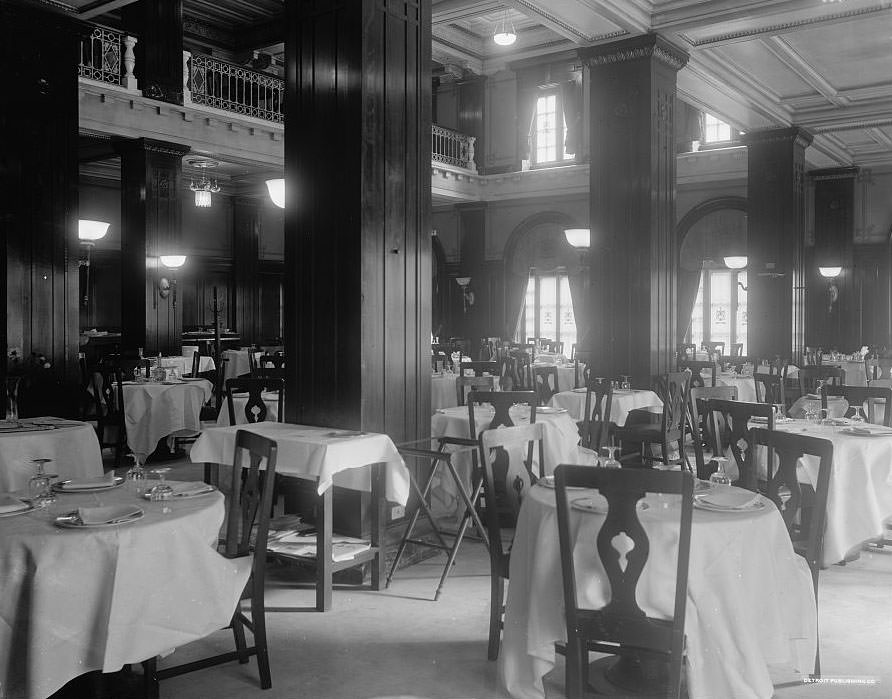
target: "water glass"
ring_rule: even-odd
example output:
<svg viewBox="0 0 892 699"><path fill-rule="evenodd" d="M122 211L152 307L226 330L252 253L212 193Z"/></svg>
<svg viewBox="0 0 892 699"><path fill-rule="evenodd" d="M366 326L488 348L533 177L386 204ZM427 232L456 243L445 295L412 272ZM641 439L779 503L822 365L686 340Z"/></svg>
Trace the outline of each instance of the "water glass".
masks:
<svg viewBox="0 0 892 699"><path fill-rule="evenodd" d="M786 419L786 415L785 406L783 403L778 403L773 406L774 409L775 421L776 422Z"/></svg>
<svg viewBox="0 0 892 699"><path fill-rule="evenodd" d="M31 462L36 465L37 472L29 481L29 497L32 503L36 507L43 508L55 502L56 498L51 485L51 480L56 477L55 474L46 473L45 464L50 463L52 459L38 458Z"/></svg>
<svg viewBox="0 0 892 699"><path fill-rule="evenodd" d="M162 513L167 513L171 512L170 502L173 497L173 488L165 481L165 476L171 469L167 467L154 469L150 472L159 478L159 483L149 490L149 497L151 502L156 502L160 504Z"/></svg>
<svg viewBox="0 0 892 699"><path fill-rule="evenodd" d="M132 468L127 472L126 477L127 488L135 495L140 498L146 489L147 473L140 463L138 455L134 454L128 455L133 459L134 463Z"/></svg>
<svg viewBox="0 0 892 699"><path fill-rule="evenodd" d="M712 459L716 463L717 469L710 475L709 480L712 485L716 487L731 487L731 479L725 470L725 463L727 462L727 458L723 457L716 457Z"/></svg>

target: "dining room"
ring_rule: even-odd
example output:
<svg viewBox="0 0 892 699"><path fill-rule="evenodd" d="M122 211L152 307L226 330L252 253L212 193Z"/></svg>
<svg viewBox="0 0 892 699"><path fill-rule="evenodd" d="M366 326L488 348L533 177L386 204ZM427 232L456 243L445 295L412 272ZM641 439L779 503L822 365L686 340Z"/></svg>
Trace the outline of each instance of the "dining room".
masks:
<svg viewBox="0 0 892 699"><path fill-rule="evenodd" d="M335 7L309 0L1 1L0 21L6 97L0 106L6 414L0 429L0 697L472 697L549 698L604 694L726 697L887 696L890 616L883 595L892 572L892 237L892 132L883 111L889 72L882 27L892 10L881 0L758 3L573 2L368 1Z"/></svg>

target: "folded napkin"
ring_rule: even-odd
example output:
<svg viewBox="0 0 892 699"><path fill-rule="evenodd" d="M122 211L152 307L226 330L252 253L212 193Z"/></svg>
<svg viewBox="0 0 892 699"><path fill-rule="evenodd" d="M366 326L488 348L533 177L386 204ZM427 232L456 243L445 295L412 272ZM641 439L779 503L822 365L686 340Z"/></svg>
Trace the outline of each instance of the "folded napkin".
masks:
<svg viewBox="0 0 892 699"><path fill-rule="evenodd" d="M134 518L142 514L142 509L134 505L112 505L114 506L92 507L84 507L78 508L78 516L82 524L87 525L92 525L113 523L121 520Z"/></svg>
<svg viewBox="0 0 892 699"><path fill-rule="evenodd" d="M28 509L29 505L17 498L7 493L0 493L0 514L4 514Z"/></svg>
<svg viewBox="0 0 892 699"><path fill-rule="evenodd" d="M700 501L711 506L729 509L744 509L753 505L761 497L756 493L738 488L716 487L699 496Z"/></svg>
<svg viewBox="0 0 892 699"><path fill-rule="evenodd" d="M87 489L107 486L111 486L115 484L114 476L114 472L110 471L109 473L101 477L88 478L82 479L75 479L64 482L61 486L64 490L72 490Z"/></svg>
<svg viewBox="0 0 892 699"><path fill-rule="evenodd" d="M172 489L174 497L187 497L209 492L215 490L214 486L201 482L173 482L167 481Z"/></svg>

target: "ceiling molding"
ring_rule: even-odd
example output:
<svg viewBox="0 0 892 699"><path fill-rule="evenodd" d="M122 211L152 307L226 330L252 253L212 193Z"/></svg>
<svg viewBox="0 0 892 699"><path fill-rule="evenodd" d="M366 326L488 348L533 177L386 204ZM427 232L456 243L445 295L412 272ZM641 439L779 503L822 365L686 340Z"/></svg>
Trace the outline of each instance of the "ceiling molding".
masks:
<svg viewBox="0 0 892 699"><path fill-rule="evenodd" d="M119 9L125 6L136 2L136 0L98 0L81 7L77 12L79 19L88 20L93 18Z"/></svg>
<svg viewBox="0 0 892 699"><path fill-rule="evenodd" d="M781 37L773 36L760 40L760 44L817 92L823 96L828 101L837 106L846 106L848 101L838 90L819 74L817 70L812 66Z"/></svg>
<svg viewBox="0 0 892 699"><path fill-rule="evenodd" d="M597 35L587 35L563 19L547 11L530 0L504 0L504 3L529 17L534 19L566 38L578 44L590 43L598 40Z"/></svg>

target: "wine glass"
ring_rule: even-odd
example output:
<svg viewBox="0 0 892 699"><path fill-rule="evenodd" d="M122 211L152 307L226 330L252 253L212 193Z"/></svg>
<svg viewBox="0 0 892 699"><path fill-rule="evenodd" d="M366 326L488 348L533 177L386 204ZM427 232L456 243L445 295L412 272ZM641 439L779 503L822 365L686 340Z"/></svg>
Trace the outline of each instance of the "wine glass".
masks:
<svg viewBox="0 0 892 699"><path fill-rule="evenodd" d="M777 403L773 406L775 414L775 423L786 419L785 409L785 405L782 403Z"/></svg>
<svg viewBox="0 0 892 699"><path fill-rule="evenodd" d="M601 447L608 452L608 458L601 465L606 468L620 468L621 465L619 461L615 459L615 452L620 447L614 446L606 446Z"/></svg>
<svg viewBox="0 0 892 699"><path fill-rule="evenodd" d="M33 505L40 508L45 507L56 502L56 497L51 486L51 481L57 475L45 472L45 464L49 463L53 460L45 458L32 459L32 463L36 465L37 472L29 481L29 495Z"/></svg>
<svg viewBox="0 0 892 699"><path fill-rule="evenodd" d="M717 470L710 475L709 480L712 485L716 487L731 487L731 479L725 470L726 457L714 457L713 460L716 464Z"/></svg>
<svg viewBox="0 0 892 699"><path fill-rule="evenodd" d="M150 501L160 503L162 513L169 513L171 510L169 503L173 496L173 489L165 479L166 475L171 469L168 467L158 467L149 472L158 477L159 483L149 490Z"/></svg>
<svg viewBox="0 0 892 699"><path fill-rule="evenodd" d="M138 496L142 495L146 488L147 475L139 460L139 456L132 452L129 456L133 459L134 463L132 467L126 474L126 480L128 489Z"/></svg>
<svg viewBox="0 0 892 699"><path fill-rule="evenodd" d="M863 412L863 406L855 406L854 410L854 414L850 418L852 424L858 426L866 422L866 417Z"/></svg>

